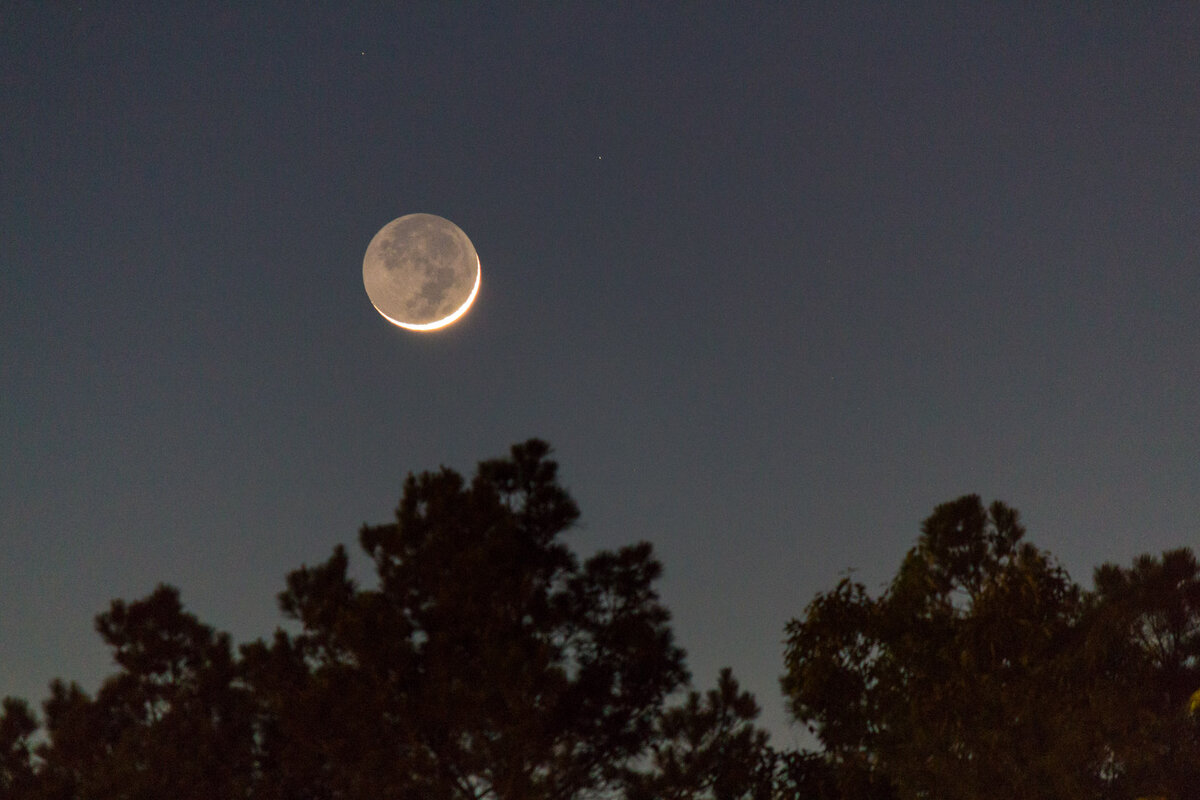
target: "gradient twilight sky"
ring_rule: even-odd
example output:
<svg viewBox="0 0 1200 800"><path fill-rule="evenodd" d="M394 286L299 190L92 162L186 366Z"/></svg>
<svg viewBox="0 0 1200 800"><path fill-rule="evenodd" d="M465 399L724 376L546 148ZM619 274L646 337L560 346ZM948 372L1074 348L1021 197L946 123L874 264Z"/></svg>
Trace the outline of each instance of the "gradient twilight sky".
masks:
<svg viewBox="0 0 1200 800"><path fill-rule="evenodd" d="M1098 563L1200 542L1200 4L305 3L6 3L0 25L0 692L42 701L51 677L77 679L90 691L113 668L91 622L113 597L141 598L162 581L178 586L190 611L242 641L272 634L285 573L356 540L359 525L390 520L405 473L446 465L466 472L531 435L549 440L584 517L568 540L581 554L648 538L666 566L661 588L699 688L727 664L764 706L763 721L783 744L803 738L788 726L778 688L784 624L850 568L871 587L889 579L935 505L970 491L1020 508L1033 542L1054 552L1082 584ZM377 315L362 288L362 253L382 224L413 211L447 216L471 236L484 266L478 302L456 326L431 336L402 332Z"/></svg>

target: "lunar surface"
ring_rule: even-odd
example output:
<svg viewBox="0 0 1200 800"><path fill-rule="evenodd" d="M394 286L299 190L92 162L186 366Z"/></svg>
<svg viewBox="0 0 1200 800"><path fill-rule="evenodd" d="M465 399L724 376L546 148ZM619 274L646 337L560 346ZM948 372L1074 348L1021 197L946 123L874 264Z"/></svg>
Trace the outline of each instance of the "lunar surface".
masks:
<svg viewBox="0 0 1200 800"><path fill-rule="evenodd" d="M464 232L449 220L430 214L410 214L396 219L384 226L371 240L363 259L363 280L368 297L381 315L393 324L410 330L427 331L448 326L466 313L478 293L481 275L480 262L474 247Z"/></svg>

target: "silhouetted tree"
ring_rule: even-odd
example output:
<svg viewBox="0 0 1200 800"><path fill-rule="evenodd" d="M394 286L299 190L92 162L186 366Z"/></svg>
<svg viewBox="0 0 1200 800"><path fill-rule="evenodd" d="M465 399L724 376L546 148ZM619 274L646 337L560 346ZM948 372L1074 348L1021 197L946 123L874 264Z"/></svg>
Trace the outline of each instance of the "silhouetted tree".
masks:
<svg viewBox="0 0 1200 800"><path fill-rule="evenodd" d="M252 717L249 697L235 686L237 670L227 634L218 634L183 611L176 590L162 585L147 598L128 605L119 600L97 618L97 627L122 670L105 681L94 699L75 685L55 681L44 707L47 742L37 748L38 780L30 796L64 798L199 798L244 796L250 785Z"/></svg>
<svg viewBox="0 0 1200 800"><path fill-rule="evenodd" d="M859 768L845 762L836 762L826 752L792 751L777 754L774 797L778 800L896 800L897 795L893 786L883 775L869 769Z"/></svg>
<svg viewBox="0 0 1200 800"><path fill-rule="evenodd" d="M673 644L668 614L652 588L662 569L646 543L597 554L581 565L559 538L579 516L574 502L558 484L547 444L533 440L514 447L509 459L483 462L470 484L449 469L408 477L394 524L363 527L359 542L374 562L379 586L364 589L347 577L348 557L340 546L326 563L292 572L280 600L284 612L303 626L298 636L279 633L270 645L259 643L244 649L245 675L260 705L260 797L571 798L615 784L627 762L644 752L665 698L686 680L682 651Z"/></svg>
<svg viewBox="0 0 1200 800"><path fill-rule="evenodd" d="M1200 566L1190 549L1166 551L1159 557L1140 555L1129 569L1106 563L1094 571L1095 590L1090 596L1089 663L1097 677L1094 704L1106 712L1107 727L1123 731L1123 737L1113 737L1109 770L1126 796L1200 797L1200 719L1196 714L1200 687Z"/></svg>
<svg viewBox="0 0 1200 800"><path fill-rule="evenodd" d="M177 590L163 585L133 604L116 600L96 623L119 668L92 698L77 685L54 681L44 708L44 742L34 745L39 723L24 703L6 698L0 718L0 790L11 800L82 800L237 797L271 800L366 798L552 800L618 795L648 787L665 797L760 798L769 790L772 759L765 733L751 726L758 707L725 671L716 690L668 710L667 698L687 682L683 652L674 644L667 612L653 588L662 570L647 542L596 554L581 563L561 539L579 516L575 503L557 481L557 468L544 441L532 440L513 447L508 458L482 462L470 483L449 469L408 476L394 523L362 527L358 540L375 567L375 585L362 587L348 577L349 554L339 545L324 563L292 571L279 598L282 612L299 626L232 651L229 640L182 610Z"/></svg>
<svg viewBox="0 0 1200 800"><path fill-rule="evenodd" d="M725 668L719 675L717 687L703 694L692 690L681 705L668 710L659 721L657 734L651 741L652 762L648 771L632 772L627 780L627 797L632 800L769 800L774 796L777 757L768 744L768 733L752 725L760 710L752 695L741 691L730 670Z"/></svg>
<svg viewBox="0 0 1200 800"><path fill-rule="evenodd" d="M6 696L0 706L0 797L18 797L29 793L32 789L35 776L32 758L33 747L32 738L38 728L38 723L26 702Z"/></svg>
<svg viewBox="0 0 1200 800"><path fill-rule="evenodd" d="M1027 543L1015 510L968 496L937 507L891 582L878 598L850 579L815 597L804 617L789 623L783 686L795 717L817 732L823 751L776 753L755 723L759 706L725 670L714 689L667 704L688 677L654 586L662 569L645 542L579 560L561 539L579 516L543 441L514 445L508 458L482 462L470 482L448 469L408 476L394 523L361 528L359 542L375 568L371 587L349 578L349 555L340 545L325 562L288 574L279 606L297 626L233 651L229 639L184 611L177 591L164 585L137 602L114 601L96 623L119 668L92 697L76 685L54 680L40 722L24 702L7 697L0 708L0 796L7 800L145 800L223 797L251 800L350 800L358 798L493 800L907 800L911 798L1200 798L1200 566L1188 549L1139 558L1130 569L1105 564L1095 572L1095 590L1083 593L1049 555Z"/></svg>
<svg viewBox="0 0 1200 800"><path fill-rule="evenodd" d="M645 544L596 555L581 566L559 538L578 516L575 504L556 481L556 467L544 442L534 440L513 448L511 459L483 462L470 485L450 469L408 477L395 524L362 528L360 544L375 563L379 587L362 589L347 577L347 554L339 547L325 564L292 572L280 604L304 629L295 637L280 633L272 644L244 649L248 680L260 700L265 797L277 786L280 796L474 797L570 797L612 783L624 762L642 752L663 698L685 680L682 652L673 645L666 611L651 588L661 569Z"/></svg>
<svg viewBox="0 0 1200 800"><path fill-rule="evenodd" d="M847 580L813 600L804 617L789 623L783 687L795 717L817 732L840 796L849 799L893 793L900 798L1104 798L1150 794L1181 799L1198 796L1195 718L1187 714L1188 701L1200 685L1196 659L1200 636L1200 588L1194 559L1182 552L1166 554L1161 562L1144 556L1129 572L1109 565L1097 571L1095 592L1083 593L1049 555L1026 542L1015 511L997 502L986 509L975 495L938 506L884 593L872 598L861 584Z"/></svg>
<svg viewBox="0 0 1200 800"><path fill-rule="evenodd" d="M45 742L34 747L37 721L24 703L7 698L0 721L0 787L11 800L81 800L236 797L286 800L352 798L496 798L528 800L615 796L641 781L672 797L762 797L770 758L765 734L749 725L758 709L727 672L703 701L695 693L678 709L666 710L666 699L687 681L682 651L673 643L668 614L653 588L662 570L646 542L596 554L581 563L560 539L579 516L543 441L531 440L512 448L510 458L482 462L470 483L449 469L408 476L394 524L362 527L360 545L374 563L377 585L364 588L348 577L348 554L339 545L326 562L291 572L279 605L300 628L243 646L235 658L228 639L183 611L176 589L164 586L134 604L116 600L96 623L119 668L93 698L76 685L55 681L45 707ZM677 776L638 772L645 759L688 764Z"/></svg>

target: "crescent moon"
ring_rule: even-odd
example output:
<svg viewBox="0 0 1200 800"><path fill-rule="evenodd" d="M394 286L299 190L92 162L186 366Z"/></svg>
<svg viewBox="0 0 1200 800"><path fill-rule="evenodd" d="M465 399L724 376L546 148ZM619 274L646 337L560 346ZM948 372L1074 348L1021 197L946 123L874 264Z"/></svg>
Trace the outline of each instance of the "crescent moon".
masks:
<svg viewBox="0 0 1200 800"><path fill-rule="evenodd" d="M397 218L383 227L371 240L363 259L363 281L369 299L380 315L393 324L408 330L427 332L448 326L463 316L475 301L481 284L481 262L470 240L460 228L448 220L431 214L411 214Z"/></svg>
<svg viewBox="0 0 1200 800"><path fill-rule="evenodd" d="M481 269L477 258L476 275L475 282L470 294L466 300L456 311L440 320L425 324L407 323L394 318L390 316L382 310L376 307L380 314L391 323L402 328L417 331L429 331L444 327L453 323L466 313L472 304L478 292L481 281Z"/></svg>

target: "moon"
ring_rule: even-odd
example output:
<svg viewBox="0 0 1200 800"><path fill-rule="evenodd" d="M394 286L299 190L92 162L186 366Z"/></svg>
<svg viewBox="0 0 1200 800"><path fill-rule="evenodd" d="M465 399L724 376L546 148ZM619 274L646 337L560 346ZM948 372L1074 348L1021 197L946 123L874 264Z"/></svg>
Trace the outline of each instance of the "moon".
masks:
<svg viewBox="0 0 1200 800"><path fill-rule="evenodd" d="M385 225L370 241L363 259L363 280L367 295L378 312L394 325L413 331L431 331L448 326L464 315L473 303L480 287L481 267L479 258L471 241L458 226L446 219L432 214L417 213L402 216Z"/></svg>

